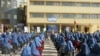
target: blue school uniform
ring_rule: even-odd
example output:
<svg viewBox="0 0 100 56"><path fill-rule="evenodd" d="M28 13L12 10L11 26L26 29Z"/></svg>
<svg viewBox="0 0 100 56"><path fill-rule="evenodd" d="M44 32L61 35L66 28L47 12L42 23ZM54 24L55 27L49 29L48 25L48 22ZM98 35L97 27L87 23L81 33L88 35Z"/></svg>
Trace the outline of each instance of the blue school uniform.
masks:
<svg viewBox="0 0 100 56"><path fill-rule="evenodd" d="M31 51L31 50L30 46L26 46L23 50L21 54L21 56L32 56Z"/></svg>
<svg viewBox="0 0 100 56"><path fill-rule="evenodd" d="M37 36L34 40L37 47L41 47L42 46L41 43L42 42L40 38L38 37Z"/></svg>
<svg viewBox="0 0 100 56"><path fill-rule="evenodd" d="M37 50L36 46L35 41L31 42L30 44L32 55L35 55L40 56L39 50Z"/></svg>
<svg viewBox="0 0 100 56"><path fill-rule="evenodd" d="M12 39L13 43L16 43L18 47L19 44L18 43L18 34L15 32L13 32L12 35Z"/></svg>
<svg viewBox="0 0 100 56"><path fill-rule="evenodd" d="M100 43L96 43L91 51L91 55L93 55L100 56Z"/></svg>
<svg viewBox="0 0 100 56"><path fill-rule="evenodd" d="M89 38L88 44L90 49L92 49L97 42L95 38L91 37L92 38Z"/></svg>
<svg viewBox="0 0 100 56"><path fill-rule="evenodd" d="M9 44L9 40L5 35L5 37L2 42L3 47L6 47L10 49L11 47L10 42Z"/></svg>
<svg viewBox="0 0 100 56"><path fill-rule="evenodd" d="M87 44L86 43L82 43L81 50L76 56L89 56L90 54L90 50Z"/></svg>
<svg viewBox="0 0 100 56"><path fill-rule="evenodd" d="M69 40L68 39L67 44L65 48L65 51L68 52L73 52L75 48L74 47L71 41Z"/></svg>

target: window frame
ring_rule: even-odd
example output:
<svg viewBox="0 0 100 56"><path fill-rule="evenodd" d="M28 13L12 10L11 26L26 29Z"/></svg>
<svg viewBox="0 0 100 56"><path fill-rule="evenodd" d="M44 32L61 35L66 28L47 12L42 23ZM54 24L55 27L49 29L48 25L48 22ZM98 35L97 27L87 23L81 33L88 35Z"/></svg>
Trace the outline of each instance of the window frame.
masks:
<svg viewBox="0 0 100 56"><path fill-rule="evenodd" d="M30 5L41 5L45 5L45 2L43 1L34 1L30 1ZM37 3L36 4L36 2L37 2ZM43 4L42 3L43 2ZM40 3L41 3L41 4L40 4Z"/></svg>
<svg viewBox="0 0 100 56"><path fill-rule="evenodd" d="M53 1L46 1L46 4L47 6L60 6L60 2L56 1L54 3ZM53 4L47 4L49 2ZM56 2L56 5L55 5ZM53 3L52 3L53 2Z"/></svg>
<svg viewBox="0 0 100 56"><path fill-rule="evenodd" d="M92 19L97 19L98 18L98 14L91 14L90 17ZM92 18L92 16L93 16L93 17ZM94 17L95 16L97 17Z"/></svg>
<svg viewBox="0 0 100 56"><path fill-rule="evenodd" d="M75 18L75 14L73 13L62 13L62 18L71 18ZM64 14L65 14L65 15L64 16ZM65 17L65 16L66 16L67 17ZM73 17L71 17L71 16L72 16Z"/></svg>
<svg viewBox="0 0 100 56"><path fill-rule="evenodd" d="M30 13L30 18L44 18L44 13ZM41 14L41 16L37 16L40 14ZM34 16L32 15L35 14Z"/></svg>
<svg viewBox="0 0 100 56"><path fill-rule="evenodd" d="M62 2L62 4L60 5L65 6L75 6L75 2Z"/></svg>
<svg viewBox="0 0 100 56"><path fill-rule="evenodd" d="M60 14L59 13L46 13L46 18L58 18L59 19L60 18ZM56 14L57 17L55 17L55 15L54 14ZM49 17L47 16L50 15ZM51 14L51 15L50 15Z"/></svg>

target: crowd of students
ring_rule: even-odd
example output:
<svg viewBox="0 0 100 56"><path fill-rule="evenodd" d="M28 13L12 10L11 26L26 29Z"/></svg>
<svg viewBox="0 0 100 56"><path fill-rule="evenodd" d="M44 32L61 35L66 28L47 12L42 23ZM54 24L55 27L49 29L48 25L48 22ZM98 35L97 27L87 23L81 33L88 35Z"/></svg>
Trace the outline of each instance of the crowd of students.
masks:
<svg viewBox="0 0 100 56"><path fill-rule="evenodd" d="M43 33L39 34L38 36L34 36L36 37L29 43L30 44L26 46L23 50L21 54L21 56L42 56L43 51L44 47L44 43L45 39L44 37L45 37Z"/></svg>
<svg viewBox="0 0 100 56"><path fill-rule="evenodd" d="M43 33L36 35L32 32L31 33L25 32L14 32L16 31L9 33L11 32L5 32L0 35L0 47L2 50L1 49L2 53L3 54L7 54L11 55L12 51L15 55L19 53L18 52L22 51L21 54L21 56L42 56L42 52L44 48L44 39L45 41L44 37L44 33Z"/></svg>
<svg viewBox="0 0 100 56"><path fill-rule="evenodd" d="M20 50L21 52L21 50L24 46L28 44L29 41L30 43L30 40L34 38L34 33L20 32L14 32L16 31L10 32L7 31L1 34L0 35L0 47L3 55L4 54L11 54L13 52L15 54Z"/></svg>
<svg viewBox="0 0 100 56"><path fill-rule="evenodd" d="M50 36L53 43L54 43L55 47L56 48L58 52L58 56L100 56L100 32L88 33L81 33L77 32L73 33L72 32L68 32L66 33L59 33L57 34L53 33L52 32ZM15 54L18 49L22 49L21 56L42 56L42 53L44 48L45 34L43 33L36 35L33 34L35 33L20 32L15 32L9 33L10 32L5 32L1 34L0 37L0 48L2 48L2 54L4 54L9 53L9 54L14 51ZM77 54L75 53L76 51L77 53Z"/></svg>
<svg viewBox="0 0 100 56"><path fill-rule="evenodd" d="M61 33L57 34L53 33L51 35L51 39L53 42L58 52L58 56L100 56L100 32L90 33L81 33L77 32L73 33L71 32L67 32L65 33Z"/></svg>

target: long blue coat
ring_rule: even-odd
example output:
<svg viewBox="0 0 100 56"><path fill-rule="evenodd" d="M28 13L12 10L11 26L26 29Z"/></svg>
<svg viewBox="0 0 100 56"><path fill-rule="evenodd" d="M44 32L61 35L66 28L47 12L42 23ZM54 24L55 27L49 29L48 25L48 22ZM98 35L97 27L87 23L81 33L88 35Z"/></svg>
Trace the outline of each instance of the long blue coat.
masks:
<svg viewBox="0 0 100 56"><path fill-rule="evenodd" d="M92 49L97 42L95 38L91 37L88 42L89 48Z"/></svg>
<svg viewBox="0 0 100 56"><path fill-rule="evenodd" d="M18 47L19 44L18 41L18 34L15 32L13 32L12 35L12 39L13 43L16 43Z"/></svg>
<svg viewBox="0 0 100 56"><path fill-rule="evenodd" d="M35 43L37 47L41 47L42 45L41 44L42 40L38 37L37 36L34 40Z"/></svg>
<svg viewBox="0 0 100 56"><path fill-rule="evenodd" d="M95 56L93 55L97 56L100 56L100 43L96 43L91 51L91 56Z"/></svg>
<svg viewBox="0 0 100 56"><path fill-rule="evenodd" d="M36 49L36 45L34 41L30 43L30 44L32 55L35 55L40 56L39 50Z"/></svg>
<svg viewBox="0 0 100 56"><path fill-rule="evenodd" d="M65 51L68 52L73 52L75 48L74 47L71 41L69 40L68 39L67 44L65 48Z"/></svg>
<svg viewBox="0 0 100 56"><path fill-rule="evenodd" d="M45 38L43 37L45 37L44 34L40 34L40 38L43 42Z"/></svg>
<svg viewBox="0 0 100 56"><path fill-rule="evenodd" d="M18 41L22 43L23 45L24 43L22 33L19 33L18 36Z"/></svg>
<svg viewBox="0 0 100 56"><path fill-rule="evenodd" d="M10 49L11 47L10 42L9 44L9 40L5 35L5 37L2 42L3 47L6 47Z"/></svg>
<svg viewBox="0 0 100 56"><path fill-rule="evenodd" d="M83 43L81 47L81 51L75 56L89 56L90 54L90 50L87 44L88 43Z"/></svg>
<svg viewBox="0 0 100 56"><path fill-rule="evenodd" d="M21 54L21 56L32 56L31 51L31 50L30 46L26 46L23 50Z"/></svg>

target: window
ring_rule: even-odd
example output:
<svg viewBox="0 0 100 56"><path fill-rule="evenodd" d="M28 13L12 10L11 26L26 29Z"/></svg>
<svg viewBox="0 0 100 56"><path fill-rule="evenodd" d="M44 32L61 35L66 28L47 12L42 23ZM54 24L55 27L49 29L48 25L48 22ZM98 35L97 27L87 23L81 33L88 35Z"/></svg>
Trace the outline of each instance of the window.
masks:
<svg viewBox="0 0 100 56"><path fill-rule="evenodd" d="M35 18L43 18L44 16L44 14L42 13L30 13L30 17Z"/></svg>
<svg viewBox="0 0 100 56"><path fill-rule="evenodd" d="M75 5L85 7L89 7L90 5L90 3L78 3Z"/></svg>
<svg viewBox="0 0 100 56"><path fill-rule="evenodd" d="M45 15L47 16L45 17L50 18L59 18L59 14L55 14L49 13Z"/></svg>
<svg viewBox="0 0 100 56"><path fill-rule="evenodd" d="M60 4L60 2L52 2L48 1L47 0L46 5L50 5L59 6Z"/></svg>
<svg viewBox="0 0 100 56"><path fill-rule="evenodd" d="M14 15L14 19L16 20L17 19L17 15Z"/></svg>
<svg viewBox="0 0 100 56"><path fill-rule="evenodd" d="M83 18L90 18L89 14L83 14Z"/></svg>
<svg viewBox="0 0 100 56"><path fill-rule="evenodd" d="M33 5L44 5L44 2L42 1L31 1L30 4Z"/></svg>
<svg viewBox="0 0 100 56"><path fill-rule="evenodd" d="M7 16L8 19L11 19L11 15L9 13Z"/></svg>
<svg viewBox="0 0 100 56"><path fill-rule="evenodd" d="M90 3L83 3L84 8L85 7L89 7L90 5Z"/></svg>
<svg viewBox="0 0 100 56"><path fill-rule="evenodd" d="M91 6L94 7L98 7L98 4L96 3L92 3Z"/></svg>
<svg viewBox="0 0 100 56"><path fill-rule="evenodd" d="M76 18L83 18L83 14L78 14L77 13Z"/></svg>
<svg viewBox="0 0 100 56"><path fill-rule="evenodd" d="M98 16L99 20L100 18L100 13Z"/></svg>
<svg viewBox="0 0 100 56"><path fill-rule="evenodd" d="M75 18L75 14L62 14L62 18Z"/></svg>
<svg viewBox="0 0 100 56"><path fill-rule="evenodd" d="M83 6L83 3L78 3L75 5L79 6Z"/></svg>
<svg viewBox="0 0 100 56"><path fill-rule="evenodd" d="M92 19L96 18L97 20L98 16L97 14L92 14L91 17Z"/></svg>
<svg viewBox="0 0 100 56"><path fill-rule="evenodd" d="M71 2L62 2L62 6L75 6L75 3Z"/></svg>
<svg viewBox="0 0 100 56"><path fill-rule="evenodd" d="M4 7L5 5L5 4L4 0L1 0L1 7Z"/></svg>
<svg viewBox="0 0 100 56"><path fill-rule="evenodd" d="M11 8L11 1L9 0L7 2L7 8Z"/></svg>
<svg viewBox="0 0 100 56"><path fill-rule="evenodd" d="M98 7L100 7L100 4L98 2Z"/></svg>
<svg viewBox="0 0 100 56"><path fill-rule="evenodd" d="M11 6L14 8L17 8L17 1L13 2Z"/></svg>

